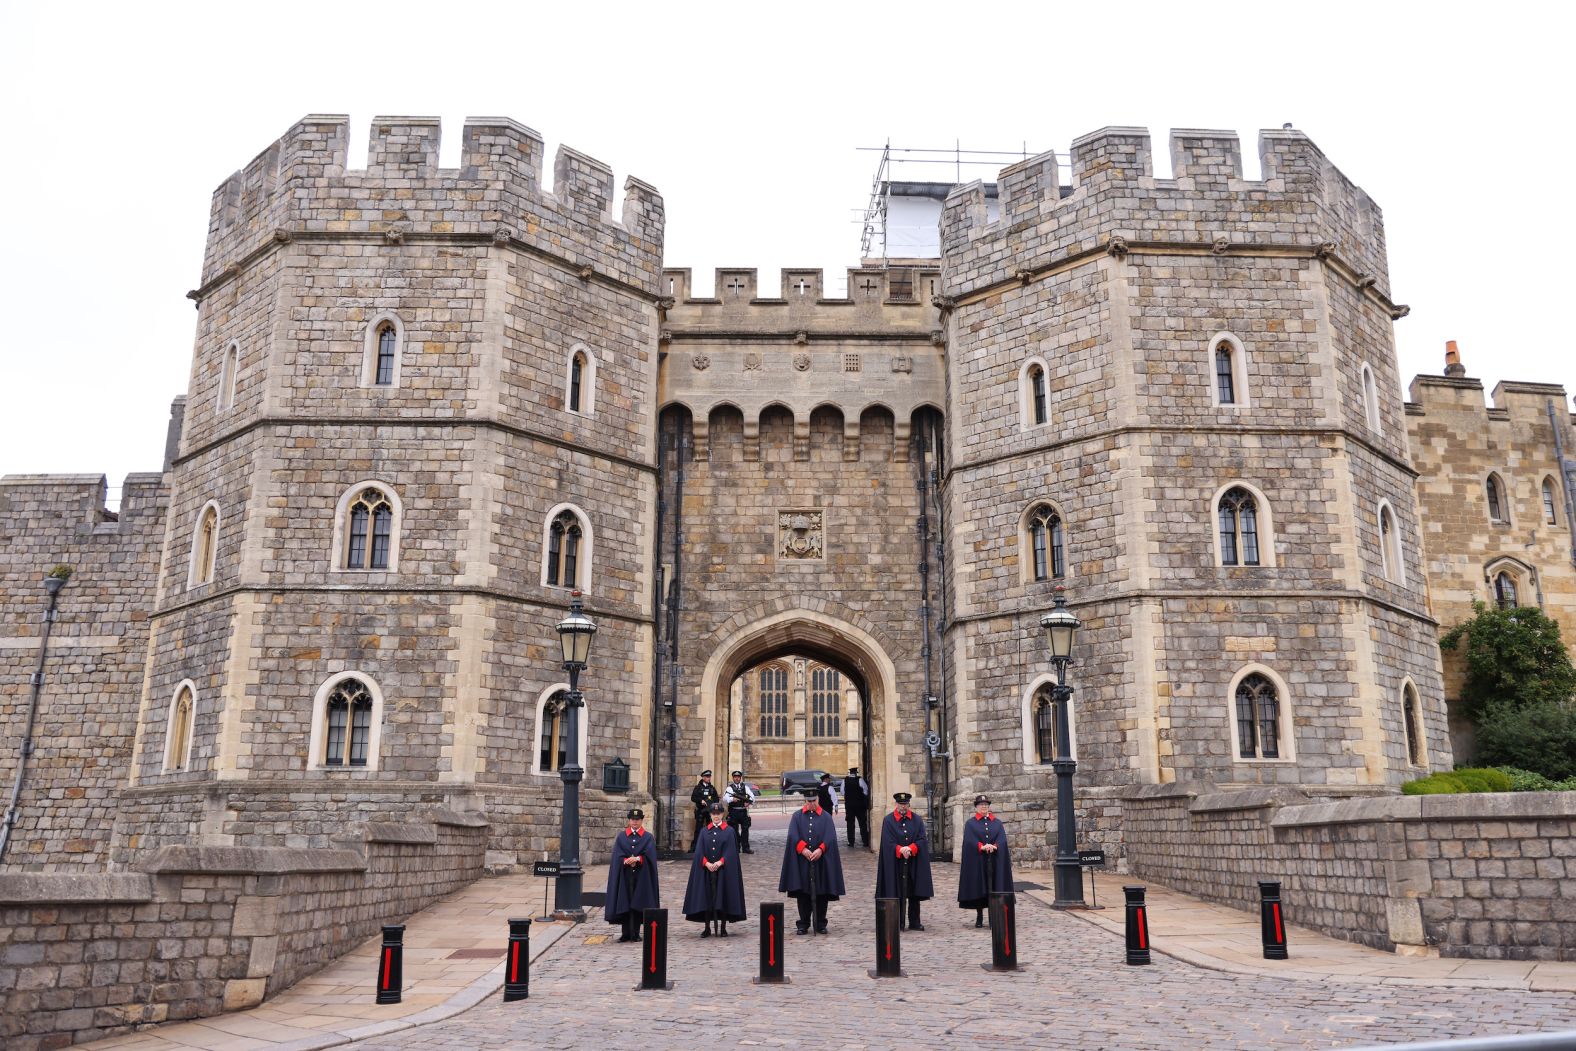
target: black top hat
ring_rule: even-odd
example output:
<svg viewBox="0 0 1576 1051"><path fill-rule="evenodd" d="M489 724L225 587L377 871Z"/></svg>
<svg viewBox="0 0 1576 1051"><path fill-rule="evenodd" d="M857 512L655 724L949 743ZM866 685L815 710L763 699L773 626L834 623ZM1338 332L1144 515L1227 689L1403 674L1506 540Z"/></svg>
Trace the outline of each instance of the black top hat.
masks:
<svg viewBox="0 0 1576 1051"><path fill-rule="evenodd" d="M731 776L737 778L742 778L743 774L742 771L734 770Z"/></svg>
<svg viewBox="0 0 1576 1051"><path fill-rule="evenodd" d="M631 820L644 820L645 816L642 809L635 808L628 811L627 818Z"/></svg>
<svg viewBox="0 0 1576 1051"><path fill-rule="evenodd" d="M981 794L976 796L973 802L977 806L981 804L989 805L991 803L991 799L987 795Z"/></svg>
<svg viewBox="0 0 1576 1051"><path fill-rule="evenodd" d="M720 802L712 802L709 809L712 814L720 814L725 812L725 806Z"/></svg>
<svg viewBox="0 0 1576 1051"><path fill-rule="evenodd" d="M712 775L712 771L708 769L707 770L703 770L699 776L702 778L710 778Z"/></svg>
<svg viewBox="0 0 1576 1051"><path fill-rule="evenodd" d="M898 792L893 795L895 801L902 804L908 804L912 799L912 794L907 792Z"/></svg>

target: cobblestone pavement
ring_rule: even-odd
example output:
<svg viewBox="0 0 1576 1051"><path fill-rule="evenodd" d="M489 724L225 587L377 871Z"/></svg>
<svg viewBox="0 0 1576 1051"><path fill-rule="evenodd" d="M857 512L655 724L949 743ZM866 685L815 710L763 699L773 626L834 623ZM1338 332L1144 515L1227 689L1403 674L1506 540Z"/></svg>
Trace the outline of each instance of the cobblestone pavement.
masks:
<svg viewBox="0 0 1576 1051"><path fill-rule="evenodd" d="M596 921L563 939L533 965L529 1000L507 1005L495 998L455 1019L356 1045L368 1049L572 1048L609 1046L647 1049L811 1045L824 1048L1084 1048L1088 1049L1307 1048L1576 1028L1576 994L1303 981L1236 975L1202 969L1157 955L1150 967L1126 967L1121 938L1023 897L1018 930L1023 973L998 975L981 969L991 959L988 932L973 929L973 915L955 908L957 867L938 863L934 868L937 899L925 907L926 932L905 935L901 947L906 980L872 979L874 858L864 851L844 852L844 865L851 896L831 905L829 937L789 937L786 947L787 986L752 986L757 964L756 901L775 900L783 833L761 832L745 861L752 920L730 926L730 939L700 939L697 928L676 915L688 869L682 860L663 866L663 899L675 916L669 947L670 992L637 992L640 946L616 942L616 929Z"/></svg>

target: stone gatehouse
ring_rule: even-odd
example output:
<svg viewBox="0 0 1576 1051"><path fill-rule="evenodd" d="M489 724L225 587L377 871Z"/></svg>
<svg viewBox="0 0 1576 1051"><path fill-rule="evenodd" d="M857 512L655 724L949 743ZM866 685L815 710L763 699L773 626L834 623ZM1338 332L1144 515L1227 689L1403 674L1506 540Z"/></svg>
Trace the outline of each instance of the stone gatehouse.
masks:
<svg viewBox="0 0 1576 1051"><path fill-rule="evenodd" d="M554 628L577 587L599 628L584 685L585 831L592 855L632 801L654 808L664 838L683 826L693 775L702 768L860 765L878 801L913 790L947 851L968 799L988 790L1030 857L1045 857L1052 796L1042 616L1061 587L1082 623L1071 718L1084 838L1121 849L1120 790L1183 781L1296 787L1320 796L1384 792L1451 755L1391 324L1406 311L1391 298L1380 209L1297 130L1261 133L1262 180L1245 180L1234 133L1174 131L1174 179L1154 177L1147 132L1107 127L1072 143L1068 182L1049 153L936 195L934 257L862 263L834 296L820 271L788 269L770 290L748 268L718 271L714 296L696 295L689 270L664 268L662 197L632 177L617 200L609 168L564 147L547 188L542 138L508 119L467 121L460 168L440 170L435 119L376 118L366 170L347 170L348 120L309 115L217 189L199 285L193 367L163 472L136 476L118 515L104 511L102 479L14 476L0 482L0 713L9 738L25 719L49 565L74 566L49 646L36 738L6 866L119 865L166 844L323 847L354 822L482 812L493 865L525 863L557 848L559 770L568 756ZM748 753L742 726L762 723L762 670L799 664L835 675L838 709L795 707L812 725ZM628 765L629 793L603 791L604 766Z"/></svg>

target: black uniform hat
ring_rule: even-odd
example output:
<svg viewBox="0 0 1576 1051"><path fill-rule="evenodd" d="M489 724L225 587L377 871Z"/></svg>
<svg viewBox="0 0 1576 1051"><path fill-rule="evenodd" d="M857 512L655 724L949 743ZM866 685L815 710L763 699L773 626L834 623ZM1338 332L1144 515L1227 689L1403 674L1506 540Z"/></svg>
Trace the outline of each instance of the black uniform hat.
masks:
<svg viewBox="0 0 1576 1051"><path fill-rule="evenodd" d="M800 794L807 798L819 798L819 793L817 787L807 787L800 790Z"/></svg>
<svg viewBox="0 0 1576 1051"><path fill-rule="evenodd" d="M712 771L709 769L703 770L699 776L702 778L710 778L712 775Z"/></svg>
<svg viewBox="0 0 1576 1051"><path fill-rule="evenodd" d="M850 775L857 775L858 771L858 767L850 767L848 771Z"/></svg>
<svg viewBox="0 0 1576 1051"><path fill-rule="evenodd" d="M742 778L743 772L739 770L733 770L731 777Z"/></svg>
<svg viewBox="0 0 1576 1051"><path fill-rule="evenodd" d="M907 792L898 792L893 795L894 801L907 805L912 799L912 794Z"/></svg>
<svg viewBox="0 0 1576 1051"><path fill-rule="evenodd" d="M828 772L824 772L819 776L822 781L830 780L832 775Z"/></svg>
<svg viewBox="0 0 1576 1051"><path fill-rule="evenodd" d="M645 816L642 809L635 808L628 811L627 815L627 819L633 820L637 819L644 820Z"/></svg>
<svg viewBox="0 0 1576 1051"><path fill-rule="evenodd" d="M725 806L720 802L712 802L709 809L712 814L720 814L725 812Z"/></svg>
<svg viewBox="0 0 1576 1051"><path fill-rule="evenodd" d="M987 795L981 794L976 796L973 802L977 806L981 804L989 805L991 803L991 799Z"/></svg>

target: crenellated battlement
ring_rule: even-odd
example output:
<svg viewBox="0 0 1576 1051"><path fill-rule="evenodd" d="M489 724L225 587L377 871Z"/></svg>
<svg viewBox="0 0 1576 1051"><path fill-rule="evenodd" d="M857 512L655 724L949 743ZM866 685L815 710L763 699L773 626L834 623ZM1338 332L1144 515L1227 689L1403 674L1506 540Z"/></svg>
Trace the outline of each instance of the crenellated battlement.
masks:
<svg viewBox="0 0 1576 1051"><path fill-rule="evenodd" d="M1520 423L1541 426L1547 423L1549 401L1576 422L1568 395L1563 385L1504 380L1499 382L1487 395L1480 379L1464 376L1443 376L1423 374L1414 377L1409 387L1406 411L1408 416L1449 415L1469 415L1475 418L1475 423L1462 427L1482 427L1492 423Z"/></svg>
<svg viewBox="0 0 1576 1051"><path fill-rule="evenodd" d="M713 296L695 297L691 269L670 267L662 272L661 294L674 302L666 311L667 327L689 333L704 331L802 332L808 335L865 331L928 337L939 326L935 297L941 293L939 267L848 267L846 296L827 297L824 273L820 268L783 268L777 297L762 295L756 268L716 268Z"/></svg>
<svg viewBox="0 0 1576 1051"><path fill-rule="evenodd" d="M461 166L449 170L438 166L442 127L437 117L377 116L371 123L367 168L348 170L349 117L329 114L304 116L277 141L219 186L214 193L203 279L205 285L268 242L326 236L379 236L396 245L408 238L473 236L503 243L514 242L560 258L572 269L588 268L609 278L655 292L661 256L665 214L661 195L648 184L630 176L616 214L611 167L565 145L555 152L552 190L541 187L545 145L539 133L507 118L473 117L464 122Z"/></svg>
<svg viewBox="0 0 1576 1051"><path fill-rule="evenodd" d="M958 187L946 198L941 219L941 240L947 295L958 295L1046 265L1067 254L1122 243L1192 244L1219 254L1264 246L1317 248L1330 245L1353 270L1388 294L1382 215L1376 203L1332 165L1307 135L1290 128L1261 131L1258 139L1261 179L1244 179L1240 139L1232 130L1176 129L1169 136L1172 178L1155 177L1149 131L1141 128L1107 127L1075 139L1070 149L1071 193L1060 187L1058 156L1048 152L1003 169L998 178L999 218L988 219L983 184L978 181Z"/></svg>

